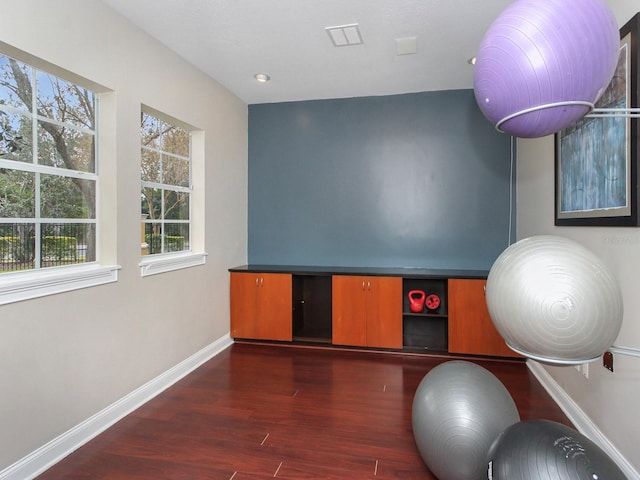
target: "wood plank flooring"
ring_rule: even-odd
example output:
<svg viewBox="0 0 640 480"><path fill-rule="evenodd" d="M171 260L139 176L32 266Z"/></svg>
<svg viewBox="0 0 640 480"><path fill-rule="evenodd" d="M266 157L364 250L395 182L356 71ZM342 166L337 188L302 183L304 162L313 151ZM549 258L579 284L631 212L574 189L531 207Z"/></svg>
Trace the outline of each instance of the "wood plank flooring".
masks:
<svg viewBox="0 0 640 480"><path fill-rule="evenodd" d="M42 474L39 480L70 479L190 479L252 480L269 479L434 479L418 454L412 435L411 414L413 396L420 381L431 368L453 358L245 343L235 343L192 373ZM493 372L510 391L518 407L522 420L544 418L572 425L520 360L508 362L482 360L476 362Z"/></svg>

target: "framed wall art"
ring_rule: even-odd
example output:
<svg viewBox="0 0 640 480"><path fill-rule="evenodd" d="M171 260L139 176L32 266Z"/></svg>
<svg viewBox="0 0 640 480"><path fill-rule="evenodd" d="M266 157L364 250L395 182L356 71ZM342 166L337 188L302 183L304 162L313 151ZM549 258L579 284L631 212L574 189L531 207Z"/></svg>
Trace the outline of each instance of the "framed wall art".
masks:
<svg viewBox="0 0 640 480"><path fill-rule="evenodd" d="M621 115L607 114L586 117L575 124L555 134L555 226L640 226L638 203L639 173L637 164L639 119ZM638 106L639 90L638 65L640 61L638 43L640 12L622 27L619 59L613 79L596 104L595 109L627 109Z"/></svg>

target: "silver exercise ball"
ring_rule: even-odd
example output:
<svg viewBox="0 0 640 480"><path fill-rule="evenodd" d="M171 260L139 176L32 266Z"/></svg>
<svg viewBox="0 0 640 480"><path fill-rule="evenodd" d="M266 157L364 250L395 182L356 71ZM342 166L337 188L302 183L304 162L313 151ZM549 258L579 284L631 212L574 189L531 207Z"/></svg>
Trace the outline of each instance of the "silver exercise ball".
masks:
<svg viewBox="0 0 640 480"><path fill-rule="evenodd" d="M515 403L504 385L489 371L473 363L465 361L448 361L432 369L421 381L414 396L412 410L412 422L414 438L420 455L431 472L440 480L475 480L486 477L487 455L490 447L500 433L520 419Z"/></svg>
<svg viewBox="0 0 640 480"><path fill-rule="evenodd" d="M623 315L623 300L619 286L607 267L597 256L577 242L562 237L542 235L526 238L508 247L497 259L490 270L486 287L486 300L489 313L493 323L511 349L525 356L545 363L561 365L584 363L598 359L614 342L621 328Z"/></svg>
<svg viewBox="0 0 640 480"><path fill-rule="evenodd" d="M626 476L609 456L589 439L575 430L565 425L547 420L532 420L517 423L510 426L500 435L490 450L488 466L489 477L493 480L513 480L518 479L541 480L625 480Z"/></svg>

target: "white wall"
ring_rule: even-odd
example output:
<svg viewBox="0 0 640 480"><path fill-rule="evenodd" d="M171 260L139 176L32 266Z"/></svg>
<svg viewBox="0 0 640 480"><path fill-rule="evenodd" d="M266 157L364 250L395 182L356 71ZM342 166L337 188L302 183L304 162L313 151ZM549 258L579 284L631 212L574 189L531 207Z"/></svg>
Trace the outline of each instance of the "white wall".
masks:
<svg viewBox="0 0 640 480"><path fill-rule="evenodd" d="M247 262L247 105L96 0L22 0L2 3L1 41L105 86L115 92L113 158L102 158L102 164L113 185L107 210L112 211L113 245L107 245L114 262L122 266L117 283L6 305L0 307L0 471L229 332L227 267ZM206 265L140 278L139 121L142 103L204 130L206 160L203 183L206 190L205 218L206 222L205 249L208 254Z"/></svg>
<svg viewBox="0 0 640 480"><path fill-rule="evenodd" d="M0 307L0 471L204 347L228 332L228 266L246 263L247 193L247 107L229 92L122 19L97 0L22 0L3 3L0 40L112 89L115 93L115 156L110 171L116 183L112 207L116 231L111 249L114 261L121 265L119 282ZM206 244L207 265L144 278L139 276L139 145L138 128L140 104L145 104L205 130ZM640 229L561 227L553 226L553 139L518 140L518 238L539 234L554 234L576 239L602 257L618 277L625 297L625 320L617 345L640 347L640 297L636 288L640 267ZM545 368L630 462L640 471L640 427L636 406L640 393L640 359L615 355L615 374L593 363L587 380L572 368ZM609 0L621 26L638 8L636 0Z"/></svg>
<svg viewBox="0 0 640 480"><path fill-rule="evenodd" d="M554 140L552 135L541 139L532 140L518 139L517 180L517 239L542 234L558 235L578 241L602 258L616 275L623 291L625 312L623 326L615 345L640 348L640 296L637 291L640 278L640 228L586 227L554 227ZM589 365L589 379L584 377L572 367L545 367L549 373L636 470L640 472L640 418L637 413L640 394L640 358L614 355L614 374L603 368L601 362L595 362ZM608 0L621 27L638 11L638 4L632 5L633 1Z"/></svg>

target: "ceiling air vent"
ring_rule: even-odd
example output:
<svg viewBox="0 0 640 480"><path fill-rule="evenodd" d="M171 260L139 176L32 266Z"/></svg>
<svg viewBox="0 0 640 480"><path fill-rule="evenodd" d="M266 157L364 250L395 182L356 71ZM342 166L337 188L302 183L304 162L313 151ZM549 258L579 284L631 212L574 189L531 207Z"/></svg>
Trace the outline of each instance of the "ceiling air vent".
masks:
<svg viewBox="0 0 640 480"><path fill-rule="evenodd" d="M357 23L355 24L351 24L339 26L327 27L325 29L329 35L335 47L358 45L363 43L361 35Z"/></svg>

